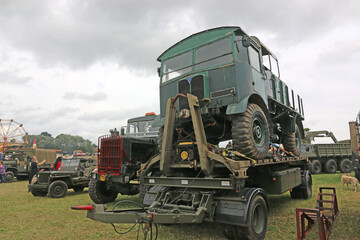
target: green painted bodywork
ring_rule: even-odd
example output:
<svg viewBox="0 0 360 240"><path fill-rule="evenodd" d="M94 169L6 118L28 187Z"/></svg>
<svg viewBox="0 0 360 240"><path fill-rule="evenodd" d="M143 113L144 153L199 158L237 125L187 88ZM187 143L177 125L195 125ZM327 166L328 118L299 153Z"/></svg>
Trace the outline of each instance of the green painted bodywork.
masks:
<svg viewBox="0 0 360 240"><path fill-rule="evenodd" d="M159 56L157 60L161 62L160 75L161 79L160 84L160 116L154 121L154 126L160 126L164 124L163 120L165 116L166 102L169 97L175 96L180 92L178 83L186 79L190 83L193 78L197 76L203 76L203 97L212 100L206 107L208 109L225 109L226 115L230 115L245 112L249 102L255 95L260 97L257 104L262 106L263 110L268 117L268 121L271 121L270 114L282 109L281 111L288 111L291 116L297 115L303 120L302 102L296 103L297 97L295 94L292 102L292 97L286 84L279 79L277 70L271 71L263 65L263 59L271 57L277 65L277 58L257 37L250 37L239 27L220 27L201 32L194 34L172 46ZM195 60L199 49L205 46L213 46L224 39L229 39L231 51L225 50L225 54L196 63ZM185 62L183 67L171 69L172 65L167 66L168 60L174 61L180 57L187 53L191 53L191 63ZM252 48L259 52L258 60L260 65L260 70L250 64L249 48ZM251 47L243 46L242 40L247 37L250 39ZM231 89L231 93L222 95L222 91L228 90ZM230 59L230 55L232 60L221 60L222 56L226 56ZM288 127L290 132L294 132L295 127ZM198 68L207 62L207 66L203 68ZM216 97L212 96L221 93ZM173 73L175 77L170 77ZM275 105L280 107L275 109ZM292 124L295 122L287 121ZM224 43L229 44L226 40ZM189 91L192 92L191 87Z"/></svg>

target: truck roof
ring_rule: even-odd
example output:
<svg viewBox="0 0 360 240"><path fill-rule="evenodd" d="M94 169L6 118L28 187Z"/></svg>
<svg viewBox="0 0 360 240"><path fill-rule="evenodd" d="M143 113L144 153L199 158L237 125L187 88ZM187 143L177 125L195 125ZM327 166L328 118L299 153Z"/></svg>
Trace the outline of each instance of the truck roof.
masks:
<svg viewBox="0 0 360 240"><path fill-rule="evenodd" d="M156 115L148 115L150 116L145 116L137 117L129 119L128 118L128 123L139 122L147 121L151 121L155 119L158 116Z"/></svg>
<svg viewBox="0 0 360 240"><path fill-rule="evenodd" d="M240 27L236 26L224 26L222 27L214 28L203 31L193 34L170 47L160 55L156 60L161 61L168 58L190 50L197 47L224 37L235 32L245 35L250 36L243 31ZM251 39L261 48L263 49L262 52L263 55L271 55L276 58L274 54L272 54L270 50L255 36L251 36Z"/></svg>

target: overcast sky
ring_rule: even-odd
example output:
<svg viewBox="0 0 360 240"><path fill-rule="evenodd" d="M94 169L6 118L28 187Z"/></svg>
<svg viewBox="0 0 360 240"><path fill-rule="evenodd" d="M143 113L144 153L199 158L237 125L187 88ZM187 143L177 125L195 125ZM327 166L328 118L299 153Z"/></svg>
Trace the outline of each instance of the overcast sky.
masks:
<svg viewBox="0 0 360 240"><path fill-rule="evenodd" d="M45 130L55 136L61 133L83 136L95 143L100 135L107 134L109 129L125 125L128 118L140 116L152 111L159 113L159 79L155 69L160 65L155 59L170 46L194 33L219 26L240 26L250 35L255 35L279 58L281 79L303 97L305 116L304 126L316 130L326 129L334 132L339 139L349 139L348 121L354 120L360 108L359 100L360 62L360 1L310 0L288 1L284 0L260 1L214 1L210 0L192 1L172 1L100 0L96 1L0 0L0 119L13 119L22 123L29 134L39 134Z"/></svg>

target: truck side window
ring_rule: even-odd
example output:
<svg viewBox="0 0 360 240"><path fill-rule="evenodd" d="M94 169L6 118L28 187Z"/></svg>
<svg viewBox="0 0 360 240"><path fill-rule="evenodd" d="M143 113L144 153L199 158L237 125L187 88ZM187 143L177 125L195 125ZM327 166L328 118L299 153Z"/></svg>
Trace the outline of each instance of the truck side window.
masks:
<svg viewBox="0 0 360 240"><path fill-rule="evenodd" d="M249 48L248 46L249 59L251 66L258 71L261 72L260 66L259 53L254 47L250 46Z"/></svg>

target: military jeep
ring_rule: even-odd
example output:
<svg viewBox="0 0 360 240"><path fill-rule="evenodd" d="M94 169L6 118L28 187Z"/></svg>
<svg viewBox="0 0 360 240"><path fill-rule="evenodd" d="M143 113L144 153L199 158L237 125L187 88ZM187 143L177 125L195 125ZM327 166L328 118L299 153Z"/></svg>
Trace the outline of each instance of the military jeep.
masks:
<svg viewBox="0 0 360 240"><path fill-rule="evenodd" d="M82 158L77 157L69 159L63 159L61 165L60 169L57 171L40 171L32 180L31 184L28 185L29 189L34 196L46 196L48 192L51 198L61 198L65 196L69 188L71 188L76 192L81 192L86 187L88 187L90 179L89 177L92 170L96 168L97 164L96 159Z"/></svg>

